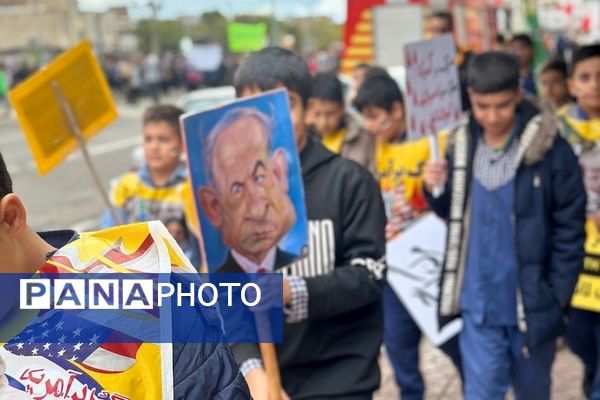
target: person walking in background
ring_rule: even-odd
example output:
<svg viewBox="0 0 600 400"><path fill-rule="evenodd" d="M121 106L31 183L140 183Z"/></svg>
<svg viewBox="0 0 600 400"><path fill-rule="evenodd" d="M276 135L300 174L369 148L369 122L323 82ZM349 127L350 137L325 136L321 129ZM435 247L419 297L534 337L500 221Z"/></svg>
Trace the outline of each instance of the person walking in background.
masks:
<svg viewBox="0 0 600 400"><path fill-rule="evenodd" d="M525 94L533 98L536 98L538 94L536 84L536 78L534 72L534 47L533 42L530 36L526 34L517 34L512 37L510 44L511 51L514 53L517 58L519 66L520 81L520 85Z"/></svg>
<svg viewBox="0 0 600 400"><path fill-rule="evenodd" d="M578 158L583 175L588 200L587 205L587 220L586 231L588 239L600 236L600 76L600 43L580 48L575 52L570 70L569 85L570 92L577 101L562 108L559 113L562 134L571 145ZM600 314L596 312L573 308L570 311L570 323L566 336L567 342L572 351L579 356L584 365L584 375L583 390L590 399L600 399L600 374L598 366L600 359Z"/></svg>
<svg viewBox="0 0 600 400"><path fill-rule="evenodd" d="M307 106L307 124L315 129L325 147L334 153L339 154L358 163L374 173L374 152L373 139L362 127L356 117L346 111L345 107L342 84L334 73L319 73L313 79L312 93Z"/></svg>
<svg viewBox="0 0 600 400"><path fill-rule="evenodd" d="M377 175L386 207L387 222L386 227L386 239L389 240L404 230L420 216L427 212L427 205L424 199L422 189L422 170L418 167L425 162L426 158L421 159L416 154L404 160L399 160L392 156L392 146L407 142L406 113L402 94L397 84L388 74L373 74L367 77L354 100L354 106L361 114L368 132L373 136L375 143L374 157ZM421 330L390 285L386 283L383 291L384 313L384 343L394 371L396 382L400 389L402 399L413 400L423 399L426 390L420 368L420 344L422 335ZM457 337L453 337L440 347L452 361L458 370L462 369Z"/></svg>
<svg viewBox="0 0 600 400"><path fill-rule="evenodd" d="M567 64L562 60L559 59L550 61L543 66L539 74L539 82L541 102L543 106L549 106L551 109L557 111L573 100L569 93L567 83L568 74L567 71Z"/></svg>
<svg viewBox="0 0 600 400"><path fill-rule="evenodd" d="M162 75L160 60L158 54L150 53L143 58L141 65L143 88L144 92L152 97L155 104L160 102Z"/></svg>

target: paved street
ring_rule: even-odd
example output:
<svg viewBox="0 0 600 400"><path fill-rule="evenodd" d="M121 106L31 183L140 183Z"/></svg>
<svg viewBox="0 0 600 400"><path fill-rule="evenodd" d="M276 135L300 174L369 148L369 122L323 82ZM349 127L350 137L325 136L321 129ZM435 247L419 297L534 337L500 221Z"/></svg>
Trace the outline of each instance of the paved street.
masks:
<svg viewBox="0 0 600 400"><path fill-rule="evenodd" d="M426 386L426 400L446 400L461 399L460 381L457 373L450 361L442 352L424 340L421 345L422 352L421 367ZM582 367L578 359L568 349L561 349L557 355L553 368L552 400L584 400L581 390ZM383 355L380 361L382 372L382 381L380 390L376 394L373 400L393 400L399 398L398 391L388 359Z"/></svg>

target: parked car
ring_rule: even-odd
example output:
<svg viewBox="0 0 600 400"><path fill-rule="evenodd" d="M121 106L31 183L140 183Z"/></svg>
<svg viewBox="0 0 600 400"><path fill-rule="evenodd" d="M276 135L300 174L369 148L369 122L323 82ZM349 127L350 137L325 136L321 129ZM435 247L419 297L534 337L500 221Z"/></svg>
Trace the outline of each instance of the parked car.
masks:
<svg viewBox="0 0 600 400"><path fill-rule="evenodd" d="M194 112L203 111L230 101L234 100L236 96L234 87L230 86L223 86L223 87L200 89L185 94L176 101L176 105L181 108L186 112Z"/></svg>

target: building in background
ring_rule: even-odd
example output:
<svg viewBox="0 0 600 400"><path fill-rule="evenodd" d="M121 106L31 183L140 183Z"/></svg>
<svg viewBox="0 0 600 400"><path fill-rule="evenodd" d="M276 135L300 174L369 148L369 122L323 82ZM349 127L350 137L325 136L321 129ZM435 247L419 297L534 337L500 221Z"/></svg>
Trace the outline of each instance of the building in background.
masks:
<svg viewBox="0 0 600 400"><path fill-rule="evenodd" d="M98 53L110 53L129 52L137 48L137 41L134 34L135 23L129 16L127 8L123 7L110 9L102 13L80 12L77 0L3 0L0 5L0 54L20 54L34 52L53 52L65 50L83 39L89 39L94 45Z"/></svg>

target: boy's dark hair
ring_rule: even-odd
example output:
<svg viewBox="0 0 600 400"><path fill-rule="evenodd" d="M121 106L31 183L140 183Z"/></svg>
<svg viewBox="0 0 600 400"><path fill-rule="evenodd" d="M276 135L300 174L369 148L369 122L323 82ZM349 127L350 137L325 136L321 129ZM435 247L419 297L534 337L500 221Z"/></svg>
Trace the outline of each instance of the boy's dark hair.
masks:
<svg viewBox="0 0 600 400"><path fill-rule="evenodd" d="M441 11L436 11L431 14L430 18L435 18L442 19L446 20L447 24L448 24L449 32L452 32L453 28L453 18L452 14L446 11L443 11L439 10Z"/></svg>
<svg viewBox="0 0 600 400"><path fill-rule="evenodd" d="M341 82L334 73L318 73L313 79L312 93L311 97L317 99L335 102L340 104L344 104L343 87Z"/></svg>
<svg viewBox="0 0 600 400"><path fill-rule="evenodd" d="M367 70L365 75L364 80L366 80L372 77L379 76L383 76L391 78L391 77L388 72L385 68L380 66L374 65L375 66L370 66Z"/></svg>
<svg viewBox="0 0 600 400"><path fill-rule="evenodd" d="M396 81L389 76L377 75L365 79L358 92L353 102L354 107L360 112L370 106L374 106L382 108L389 112L392 109L393 103L397 101L403 104L403 97Z"/></svg>
<svg viewBox="0 0 600 400"><path fill-rule="evenodd" d="M185 112L183 110L175 106L171 105L156 105L150 107L146 109L143 115L143 125L153 122L165 122L172 126L176 131L179 136L181 136L179 120L180 116Z"/></svg>
<svg viewBox="0 0 600 400"><path fill-rule="evenodd" d="M299 94L305 107L311 95L312 83L312 78L305 60L293 52L277 47L270 47L261 50L250 55L240 66L235 76L234 83L237 95L240 96L244 89L256 87L262 91L275 89L282 85L289 90Z"/></svg>
<svg viewBox="0 0 600 400"><path fill-rule="evenodd" d="M514 35L511 40L511 44L517 42L519 42L531 48L533 48L533 41L531 37L527 34L523 33L519 33Z"/></svg>
<svg viewBox="0 0 600 400"><path fill-rule="evenodd" d="M584 46L579 48L574 52L569 73L571 76L574 72L578 64L586 60L591 58L600 57L600 43Z"/></svg>
<svg viewBox="0 0 600 400"><path fill-rule="evenodd" d="M564 77L566 78L568 75L568 70L567 65L565 61L561 59L555 59L548 62L541 68L540 73L541 74L551 71L555 71L559 73Z"/></svg>
<svg viewBox="0 0 600 400"><path fill-rule="evenodd" d="M1 153L0 154L0 199L9 194L13 193L12 182L11 178L8 172L6 164Z"/></svg>
<svg viewBox="0 0 600 400"><path fill-rule="evenodd" d="M468 64L467 81L467 86L477 93L486 94L495 93L512 89L518 89L520 80L519 67L516 57L510 54L503 52L493 51L474 55Z"/></svg>

